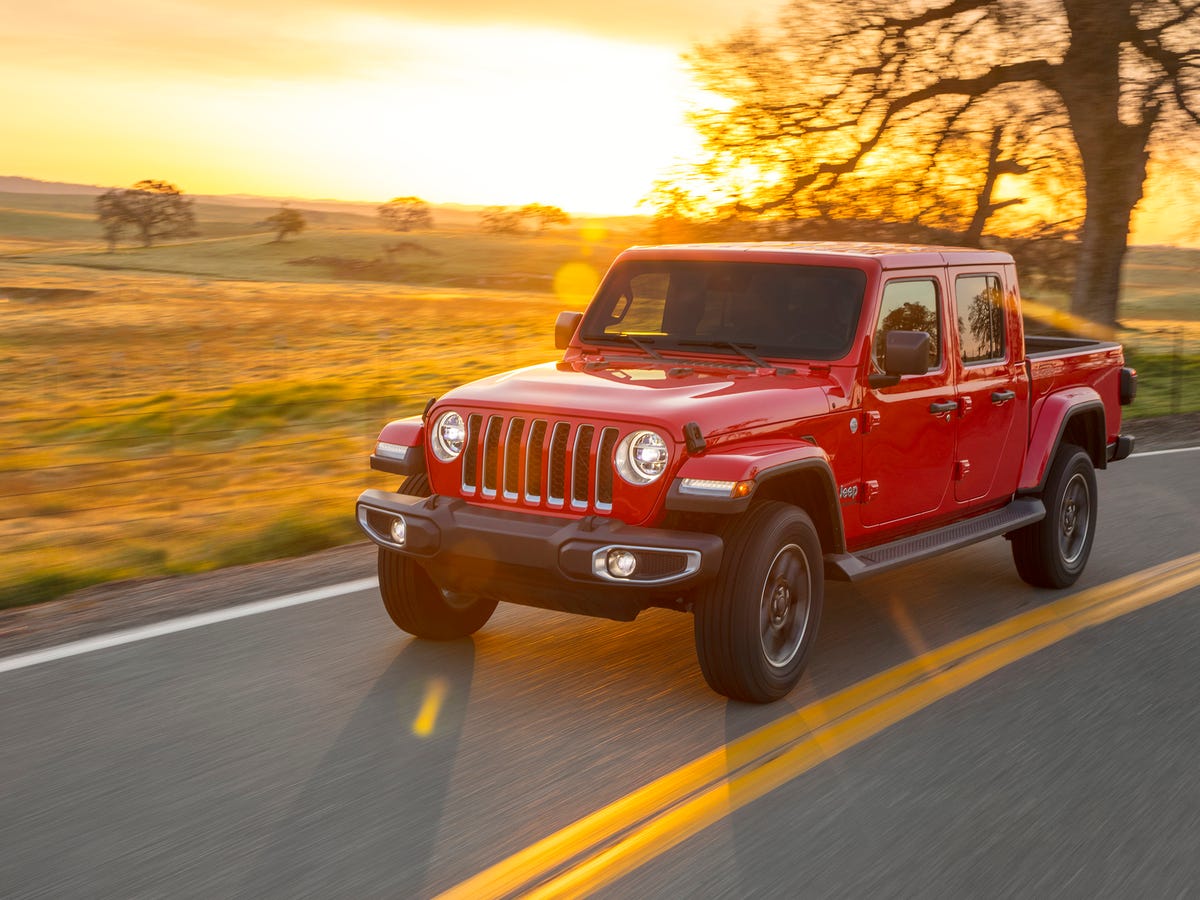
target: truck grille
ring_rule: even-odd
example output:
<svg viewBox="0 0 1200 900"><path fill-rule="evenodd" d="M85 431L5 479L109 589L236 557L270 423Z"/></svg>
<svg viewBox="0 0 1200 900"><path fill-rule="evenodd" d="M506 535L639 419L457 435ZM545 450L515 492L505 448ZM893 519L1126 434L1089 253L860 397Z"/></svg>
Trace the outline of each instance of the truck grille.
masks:
<svg viewBox="0 0 1200 900"><path fill-rule="evenodd" d="M462 460L462 493L490 500L497 498L527 506L602 513L611 511L613 495L613 455L618 439L618 428L540 419L474 414L467 416L467 434Z"/></svg>

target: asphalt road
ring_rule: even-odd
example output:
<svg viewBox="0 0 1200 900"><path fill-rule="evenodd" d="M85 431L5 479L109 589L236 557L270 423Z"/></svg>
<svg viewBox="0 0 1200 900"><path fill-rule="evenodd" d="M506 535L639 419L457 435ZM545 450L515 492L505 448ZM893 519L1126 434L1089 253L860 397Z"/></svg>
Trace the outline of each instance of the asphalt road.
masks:
<svg viewBox="0 0 1200 900"><path fill-rule="evenodd" d="M1062 598L1018 581L1004 540L995 540L853 586L831 585L816 658L789 699L765 708L732 703L709 692L695 663L690 618L658 610L621 624L504 606L475 639L442 646L413 642L390 625L372 589L0 672L0 897L400 897L436 895L702 756L916 656ZM641 862L600 891L612 897L979 896L1184 896L1200 883L1200 592L1193 588L1033 652L853 745L755 800L735 802L710 826ZM1131 458L1100 474L1100 529L1088 571L1070 595L1199 551L1200 452Z"/></svg>

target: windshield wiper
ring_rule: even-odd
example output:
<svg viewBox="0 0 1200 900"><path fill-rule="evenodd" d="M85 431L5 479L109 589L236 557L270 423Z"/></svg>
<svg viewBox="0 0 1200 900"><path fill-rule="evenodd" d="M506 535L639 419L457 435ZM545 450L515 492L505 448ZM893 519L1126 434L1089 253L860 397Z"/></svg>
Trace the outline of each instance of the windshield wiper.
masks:
<svg viewBox="0 0 1200 900"><path fill-rule="evenodd" d="M656 359L664 359L661 353L651 346L647 339L637 337L629 333L622 332L620 333L610 333L597 336L586 336L582 339L589 342L608 340L618 340L630 343L647 354Z"/></svg>
<svg viewBox="0 0 1200 900"><path fill-rule="evenodd" d="M757 354L752 352L757 348L756 344L717 340L683 340L678 343L683 346L690 346L720 348L729 348L752 362L760 368L774 369L778 374L794 374L793 369L773 365L765 361Z"/></svg>

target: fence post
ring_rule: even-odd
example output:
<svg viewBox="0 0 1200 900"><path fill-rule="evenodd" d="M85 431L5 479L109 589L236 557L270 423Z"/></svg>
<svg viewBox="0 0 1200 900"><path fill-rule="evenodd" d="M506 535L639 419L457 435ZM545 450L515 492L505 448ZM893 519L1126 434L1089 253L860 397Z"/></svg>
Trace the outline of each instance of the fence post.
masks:
<svg viewBox="0 0 1200 900"><path fill-rule="evenodd" d="M1180 412L1182 397L1182 377L1183 373L1182 356L1182 330L1176 330L1173 351L1172 372L1171 413L1176 415Z"/></svg>

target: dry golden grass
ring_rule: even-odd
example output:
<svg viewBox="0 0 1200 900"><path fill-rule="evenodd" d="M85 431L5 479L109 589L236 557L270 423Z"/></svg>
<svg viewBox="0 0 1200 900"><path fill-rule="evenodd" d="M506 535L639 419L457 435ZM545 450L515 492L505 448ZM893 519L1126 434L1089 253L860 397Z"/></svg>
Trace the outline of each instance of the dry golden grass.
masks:
<svg viewBox="0 0 1200 900"><path fill-rule="evenodd" d="M581 298L470 289L436 290L388 285L237 282L123 272L91 272L0 263L0 311L6 324L0 339L0 538L6 546L0 577L0 606L35 600L81 584L109 578L195 570L314 549L353 538L353 500L364 486L394 487L397 479L369 472L366 459L380 427L391 418L421 411L428 398L480 375L554 358L552 324L558 309L581 306Z"/></svg>

